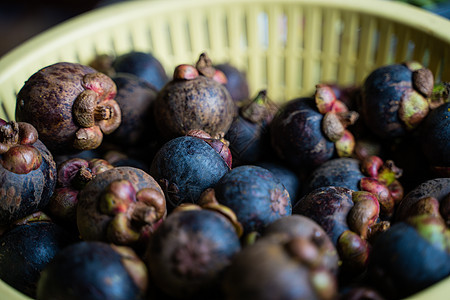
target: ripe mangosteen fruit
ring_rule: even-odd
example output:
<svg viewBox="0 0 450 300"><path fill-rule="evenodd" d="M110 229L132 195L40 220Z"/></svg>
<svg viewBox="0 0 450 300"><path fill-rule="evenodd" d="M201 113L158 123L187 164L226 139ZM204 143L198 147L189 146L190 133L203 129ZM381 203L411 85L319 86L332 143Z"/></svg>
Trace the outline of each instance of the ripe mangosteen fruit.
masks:
<svg viewBox="0 0 450 300"><path fill-rule="evenodd" d="M219 203L228 207L236 214L238 221L243 225L244 235L253 231L260 232L268 225L281 217L291 215L292 209L291 201L287 190L278 178L268 170L258 166L250 165L245 165L234 168L220 179L214 187L214 191L215 197Z"/></svg>
<svg viewBox="0 0 450 300"><path fill-rule="evenodd" d="M39 137L54 155L75 152L97 148L103 140L103 134L108 134L112 132L120 125L121 119L120 107L114 99L116 92L116 86L110 77L88 66L75 63L59 62L41 69L32 75L25 83L17 95L15 117L17 121L27 122L33 125L39 133Z"/></svg>
<svg viewBox="0 0 450 300"><path fill-rule="evenodd" d="M354 158L343 157L341 158L335 158L325 162L312 171L308 178L304 191L305 195L310 192L319 187L334 186L344 187L355 191L359 189L359 185L361 178L365 177L361 170L361 165L359 160Z"/></svg>
<svg viewBox="0 0 450 300"><path fill-rule="evenodd" d="M351 132L346 128L358 120L358 113L354 111L349 111L343 102L337 99L331 87L318 83L314 97L304 97L291 100L283 104L278 111L271 123L270 128L271 144L279 158L296 168L308 171L320 165L326 161L334 157L347 157L352 155L354 149L355 141Z"/></svg>
<svg viewBox="0 0 450 300"><path fill-rule="evenodd" d="M27 295L33 298L36 296L36 288L41 272L45 267L61 249L77 241L76 237L69 234L64 228L48 219L43 221L40 217L37 221L28 220L23 223L12 225L10 229L0 235L0 278L10 286Z"/></svg>
<svg viewBox="0 0 450 300"><path fill-rule="evenodd" d="M248 164L252 164L265 158L270 157L271 152L270 137L268 127L278 107L267 98L266 90L261 90L255 98L243 103L239 110L238 116L233 121L229 129L224 137L230 143L229 147L233 157L233 166Z"/></svg>
<svg viewBox="0 0 450 300"><path fill-rule="evenodd" d="M232 258L241 248L239 237L233 225L228 218L216 211L208 209L202 209L198 206L193 204L186 204L176 208L157 229L149 242L144 259L147 265L152 281L166 294L176 299L218 299L220 290L219 285L222 274L229 265Z"/></svg>
<svg viewBox="0 0 450 300"><path fill-rule="evenodd" d="M150 170L149 174L159 182L166 194L167 208L169 212L182 203L197 203L200 196L203 191L214 186L224 175L230 171L231 165L231 157L227 146L222 141L212 138L204 132L199 131L195 132L189 132L188 135L173 139L164 144L156 154L151 164ZM219 154L224 147L225 151L227 161Z"/></svg>
<svg viewBox="0 0 450 300"><path fill-rule="evenodd" d="M43 209L47 206L56 184L56 165L52 155L45 145L38 138L38 134L35 128L31 124L24 122L17 122L13 121L9 122L0 119L0 226L5 226L32 213Z"/></svg>
<svg viewBox="0 0 450 300"><path fill-rule="evenodd" d="M343 187L325 186L327 187L320 187L303 196L293 208L293 214L299 214L310 218L320 225L330 237L334 245L337 245L338 238L344 231L349 229L347 222L347 216L354 204L352 198L353 190Z"/></svg>
<svg viewBox="0 0 450 300"><path fill-rule="evenodd" d="M323 256L314 241L306 237L298 236L291 236L279 233L260 238L254 244L244 247L233 259L230 266L225 271L222 287L226 299L292 299L334 299L337 295L337 280L335 275L322 265Z"/></svg>
<svg viewBox="0 0 450 300"><path fill-rule="evenodd" d="M215 72L211 62L204 52L200 57L195 67L190 65L180 65L175 68L173 79L160 90L156 99L154 109L154 116L156 124L162 137L167 140L184 135L191 130L203 130L213 137L222 136L227 132L236 114L236 107L229 93L223 84L213 79Z"/></svg>
<svg viewBox="0 0 450 300"><path fill-rule="evenodd" d="M145 146L157 140L156 129L153 119L152 109L152 105L156 98L158 90L146 81L132 74L124 73L118 73L111 77L117 88L117 94L114 99L118 104L121 110L122 115L122 119L121 123L117 129L109 135L105 136L104 143L113 145L126 152L130 151L129 149L136 151L134 148Z"/></svg>
<svg viewBox="0 0 450 300"><path fill-rule="evenodd" d="M158 59L151 53L139 51L131 51L120 55L115 58L112 63L112 67L116 73L129 73L135 75L149 83L153 86L159 91L169 80L164 68Z"/></svg>
<svg viewBox="0 0 450 300"><path fill-rule="evenodd" d="M261 239L271 234L286 234L293 238L295 237L299 237L307 239L315 245L322 256L319 264L331 272L332 274L337 275L339 266L339 258L337 250L327 234L319 224L310 218L300 215L289 215L281 218L273 222L266 227L261 234Z"/></svg>
<svg viewBox="0 0 450 300"><path fill-rule="evenodd" d="M414 216L404 221L395 223L385 232L380 235L374 244L370 256L368 272L371 281L388 299L403 299L426 288L450 275L450 232L441 217L423 214Z"/></svg>
<svg viewBox="0 0 450 300"><path fill-rule="evenodd" d="M37 286L37 299L64 299L68 300L83 299L144 299L148 283L148 272L144 263L131 248L97 241L82 241L66 247L57 253L54 258L43 270Z"/></svg>
<svg viewBox="0 0 450 300"><path fill-rule="evenodd" d="M430 70L424 67L419 63L414 61L410 61L399 64L393 64L380 67L372 71L367 77L363 83L361 101L359 110L363 118L365 123L371 131L379 137L385 139L389 139L405 136L419 125L429 112L428 98L431 96L434 84L434 77Z"/></svg>
<svg viewBox="0 0 450 300"><path fill-rule="evenodd" d="M139 169L131 167L116 167L96 175L81 191L78 196L77 213L77 223L79 232L82 239L92 241L101 241L114 243L120 245L126 245L138 250L144 245L149 237L166 216L166 206L164 194L157 182L151 176Z"/></svg>
<svg viewBox="0 0 450 300"><path fill-rule="evenodd" d="M214 68L223 72L227 79L225 86L229 92L231 97L237 105L247 100L250 96L248 82L247 78L246 73L242 71L229 62L225 62L220 64L214 65Z"/></svg>
<svg viewBox="0 0 450 300"><path fill-rule="evenodd" d="M266 169L273 173L282 183L288 191L291 200L291 204L293 207L299 199L301 189L302 191L303 180L290 168L281 162L277 160L262 160L253 164Z"/></svg>
<svg viewBox="0 0 450 300"><path fill-rule="evenodd" d="M436 173L441 171L443 175L450 176L450 102L441 105L429 113L421 125L419 142L420 140L421 147L430 167L434 168Z"/></svg>
<svg viewBox="0 0 450 300"><path fill-rule="evenodd" d="M396 210L395 219L397 221L404 221L409 217L425 211L430 213L434 213L441 216L449 225L450 223L450 178L436 178L430 179L418 185L412 190L404 196L404 197L400 202Z"/></svg>

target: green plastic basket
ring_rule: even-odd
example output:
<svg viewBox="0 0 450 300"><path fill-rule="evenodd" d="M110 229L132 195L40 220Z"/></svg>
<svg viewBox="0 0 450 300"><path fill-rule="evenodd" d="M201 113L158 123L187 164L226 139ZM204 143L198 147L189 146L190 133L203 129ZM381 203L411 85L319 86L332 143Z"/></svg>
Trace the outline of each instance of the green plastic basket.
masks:
<svg viewBox="0 0 450 300"><path fill-rule="evenodd" d="M88 63L98 54L108 54L117 55L133 50L150 52L159 59L169 74L176 65L183 63L195 63L200 53L206 51L215 63L229 62L247 73L251 94L255 95L260 89L267 89L270 99L281 102L296 97L311 94L318 82L335 82L341 84L360 84L370 71L379 66L407 60L418 60L432 71L438 81L450 81L450 21L438 16L407 4L378 0L157 0L152 1L126 1L94 10L63 23L37 36L0 58L0 117L9 120L14 119L16 95L29 76L44 66L61 61ZM450 277L414 296L417 299L447 299L450 294ZM0 299L28 299L0 280Z"/></svg>

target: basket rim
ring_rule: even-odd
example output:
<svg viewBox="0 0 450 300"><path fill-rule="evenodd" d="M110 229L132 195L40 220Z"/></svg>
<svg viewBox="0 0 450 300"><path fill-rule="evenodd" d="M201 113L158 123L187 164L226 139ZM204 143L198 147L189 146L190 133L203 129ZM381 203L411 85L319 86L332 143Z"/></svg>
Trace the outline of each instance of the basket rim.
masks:
<svg viewBox="0 0 450 300"><path fill-rule="evenodd" d="M32 61L37 53L46 51L60 45L64 45L66 41L89 34L95 23L95 29L107 27L117 23L127 21L148 13L148 9L152 9L152 13L166 12L175 6L179 9L191 9L197 7L212 7L216 5L243 5L253 5L304 4L308 4L321 7L345 9L347 11L353 11L393 20L425 32L429 35L444 41L450 45L450 20L406 3L383 0L348 0L344 1L338 0L192 0L188 1L180 0L135 0L115 3L107 6L99 7L65 21L40 33L12 49L0 58L0 82L4 81L6 76ZM128 10L133 10L133 14L127 14ZM416 20L423 20L421 23Z"/></svg>

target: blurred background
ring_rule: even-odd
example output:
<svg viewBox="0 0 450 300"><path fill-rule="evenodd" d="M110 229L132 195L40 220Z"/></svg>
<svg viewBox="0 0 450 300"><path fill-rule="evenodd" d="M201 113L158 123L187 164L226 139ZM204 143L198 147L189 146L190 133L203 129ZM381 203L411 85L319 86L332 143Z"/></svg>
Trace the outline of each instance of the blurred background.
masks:
<svg viewBox="0 0 450 300"><path fill-rule="evenodd" d="M42 0L38 1L32 0L16 0L12 1L0 1L0 34L1 38L0 45L0 57L25 41L45 30L75 16L99 7L122 1L134 1L132 0ZM391 0L394 1L407 2L411 4L433 12L447 18L450 18L450 0Z"/></svg>

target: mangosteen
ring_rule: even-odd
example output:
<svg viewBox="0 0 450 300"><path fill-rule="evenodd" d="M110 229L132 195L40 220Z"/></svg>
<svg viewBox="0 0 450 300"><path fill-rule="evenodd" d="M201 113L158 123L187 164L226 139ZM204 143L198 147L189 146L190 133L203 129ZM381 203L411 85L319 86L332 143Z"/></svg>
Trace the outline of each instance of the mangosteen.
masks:
<svg viewBox="0 0 450 300"><path fill-rule="evenodd" d="M236 214L238 221L242 224L245 235L253 231L260 232L268 225L281 217L291 215L292 207L289 193L279 179L272 173L268 170L258 166L250 165L245 165L234 168L226 174L215 184L214 189L215 197L219 203L228 207Z"/></svg>
<svg viewBox="0 0 450 300"><path fill-rule="evenodd" d="M392 160L383 161L379 156L369 156L360 161L353 158L337 158L329 160L318 167L309 175L308 184L305 190L305 195L318 187L333 186L345 187L355 191L367 191L376 194L381 208L382 218L388 220L393 216L395 205L403 198L403 188L398 179L402 176L403 171L395 165Z"/></svg>
<svg viewBox="0 0 450 300"><path fill-rule="evenodd" d="M167 208L169 212L182 203L197 203L202 192L208 188L213 187L224 175L230 171L231 165L231 158L228 148L225 143L220 140L214 139L203 131L190 131L187 135L173 139L164 144L156 154L151 164L150 170L149 174L159 182L166 194ZM225 153L221 150L224 149Z"/></svg>
<svg viewBox="0 0 450 300"><path fill-rule="evenodd" d="M116 92L116 86L110 77L88 66L75 63L59 62L41 69L32 75L25 83L17 95L15 117L17 121L27 122L33 125L39 133L39 138L49 149L54 155L75 152L97 148L103 140L103 135L111 133L120 125L121 119L120 107L114 99Z"/></svg>
<svg viewBox="0 0 450 300"><path fill-rule="evenodd" d="M221 299L219 282L225 269L229 266L231 260L241 249L238 233L230 220L224 215L213 209L203 209L194 204L184 204L175 209L156 230L149 243L144 259L147 265L152 281L167 295L176 299Z"/></svg>
<svg viewBox="0 0 450 300"><path fill-rule="evenodd" d="M56 182L56 165L51 153L38 137L37 130L30 124L25 122L5 121L0 118L0 226L7 225L36 211L44 209L47 205L53 192Z"/></svg>
<svg viewBox="0 0 450 300"><path fill-rule="evenodd" d="M332 274L337 275L339 266L339 257L336 249L330 238L321 226L316 222L310 218L300 215L289 215L281 218L273 222L266 227L261 234L261 239L271 234L286 234L293 238L295 237L299 237L307 239L312 242L321 254L322 258L320 261L320 265L330 271Z"/></svg>
<svg viewBox="0 0 450 300"><path fill-rule="evenodd" d="M236 106L226 88L219 82L214 79L215 71L210 60L204 52L200 57L195 67L191 65L180 65L175 68L173 79L160 90L156 99L154 109L154 116L156 124L162 137L167 140L184 135L191 130L203 130L213 137L222 136L227 132L236 114Z"/></svg>
<svg viewBox="0 0 450 300"><path fill-rule="evenodd" d="M243 102L250 98L249 87L247 77L245 72L239 69L230 62L226 62L220 64L214 65L214 68L223 72L227 79L225 86L229 92L231 97L238 106Z"/></svg>
<svg viewBox="0 0 450 300"><path fill-rule="evenodd" d="M38 300L57 299L73 300L77 299L121 299L125 300L134 299L145 299L148 282L148 272L144 263L131 248L97 241L80 241L80 242L67 246L56 254L51 262L44 268L39 279L36 292Z"/></svg>
<svg viewBox="0 0 450 300"><path fill-rule="evenodd" d="M239 110L238 116L233 121L229 129L224 137L230 143L229 147L233 157L233 167L245 164L252 164L265 158L270 157L271 152L270 137L268 127L278 107L267 98L266 90L261 90L255 98L243 103Z"/></svg>
<svg viewBox="0 0 450 300"><path fill-rule="evenodd" d="M365 177L361 170L361 165L358 159L346 157L335 158L325 162L312 171L307 180L303 193L306 194L319 187L334 186L344 187L355 191L360 189L359 185L361 178Z"/></svg>
<svg viewBox="0 0 450 300"><path fill-rule="evenodd" d="M404 221L409 217L425 211L439 215L450 225L450 178L433 178L421 183L408 193L404 197L400 202L396 210L395 219L397 221Z"/></svg>
<svg viewBox="0 0 450 300"><path fill-rule="evenodd" d="M156 134L157 130L152 117L153 115L151 109L157 95L157 89L145 80L132 74L122 73L118 73L111 77L117 88L117 94L114 99L118 104L121 110L122 116L122 120L120 125L114 132L109 135L105 136L104 143L111 144L115 146L123 151L127 152L138 151L132 148L144 147L158 139Z"/></svg>
<svg viewBox="0 0 450 300"><path fill-rule="evenodd" d="M312 238L300 236L290 236L286 234L279 233L269 235L259 239L253 244L245 247L235 256L226 270L222 283L225 299L329 299L334 299L337 295L337 280L335 275L322 265L323 255Z"/></svg>
<svg viewBox="0 0 450 300"><path fill-rule="evenodd" d="M88 182L78 195L77 214L77 224L81 239L108 242L129 246L136 250L140 250L153 232L166 216L166 206L164 194L157 182L150 175L139 169L131 167L116 167L96 175L94 179Z"/></svg>
<svg viewBox="0 0 450 300"><path fill-rule="evenodd" d="M434 77L431 71L415 61L409 61L401 64L392 64L380 67L374 70L368 75L363 83L361 101L359 110L365 123L371 131L379 137L385 139L390 139L398 137L404 137L416 128L423 120L429 112L429 103L428 99L431 96L434 84Z"/></svg>
<svg viewBox="0 0 450 300"><path fill-rule="evenodd" d="M380 235L374 244L370 256L368 272L371 281L388 299L402 299L410 296L434 284L450 275L450 232L441 217L424 214L411 217L405 221L395 223L386 231Z"/></svg>
<svg viewBox="0 0 450 300"><path fill-rule="evenodd" d="M434 169L435 173L441 172L442 175L447 177L450 176L450 102L441 105L429 113L421 125L420 132L420 144L429 166Z"/></svg>
<svg viewBox="0 0 450 300"><path fill-rule="evenodd" d="M112 67L116 73L129 73L135 75L149 83L153 86L159 91L169 80L164 68L161 63L152 53L139 51L131 51L120 55L115 58L112 63Z"/></svg>
<svg viewBox="0 0 450 300"><path fill-rule="evenodd" d="M303 179L299 176L290 168L281 162L277 160L263 160L258 162L254 163L254 165L264 168L270 171L274 175L278 178L285 187L289 194L291 201L293 207L299 199L300 193L302 189Z"/></svg>
<svg viewBox="0 0 450 300"><path fill-rule="evenodd" d="M56 187L47 207L46 210L51 217L72 229L77 230L76 212L79 192L98 174L114 167L108 161L101 159L95 159L87 160L80 158L73 158L63 162L58 166L57 173L57 180Z"/></svg>
<svg viewBox="0 0 450 300"><path fill-rule="evenodd" d="M72 236L62 227L48 218L44 218L36 216L32 216L29 219L12 226L9 230L0 235L0 278L9 285L19 291L33 298L36 296L36 288L41 272L59 251L65 247L77 241L76 236ZM31 218L38 218L35 222Z"/></svg>
<svg viewBox="0 0 450 300"><path fill-rule="evenodd" d="M318 83L314 97L302 97L291 100L283 104L278 111L271 123L270 128L271 144L280 159L297 169L303 170L307 172L334 157L350 157L353 153L355 142L354 138L350 131L346 128L355 122L358 118L358 113L354 111L349 111L343 102L339 101L334 94L331 87Z"/></svg>

